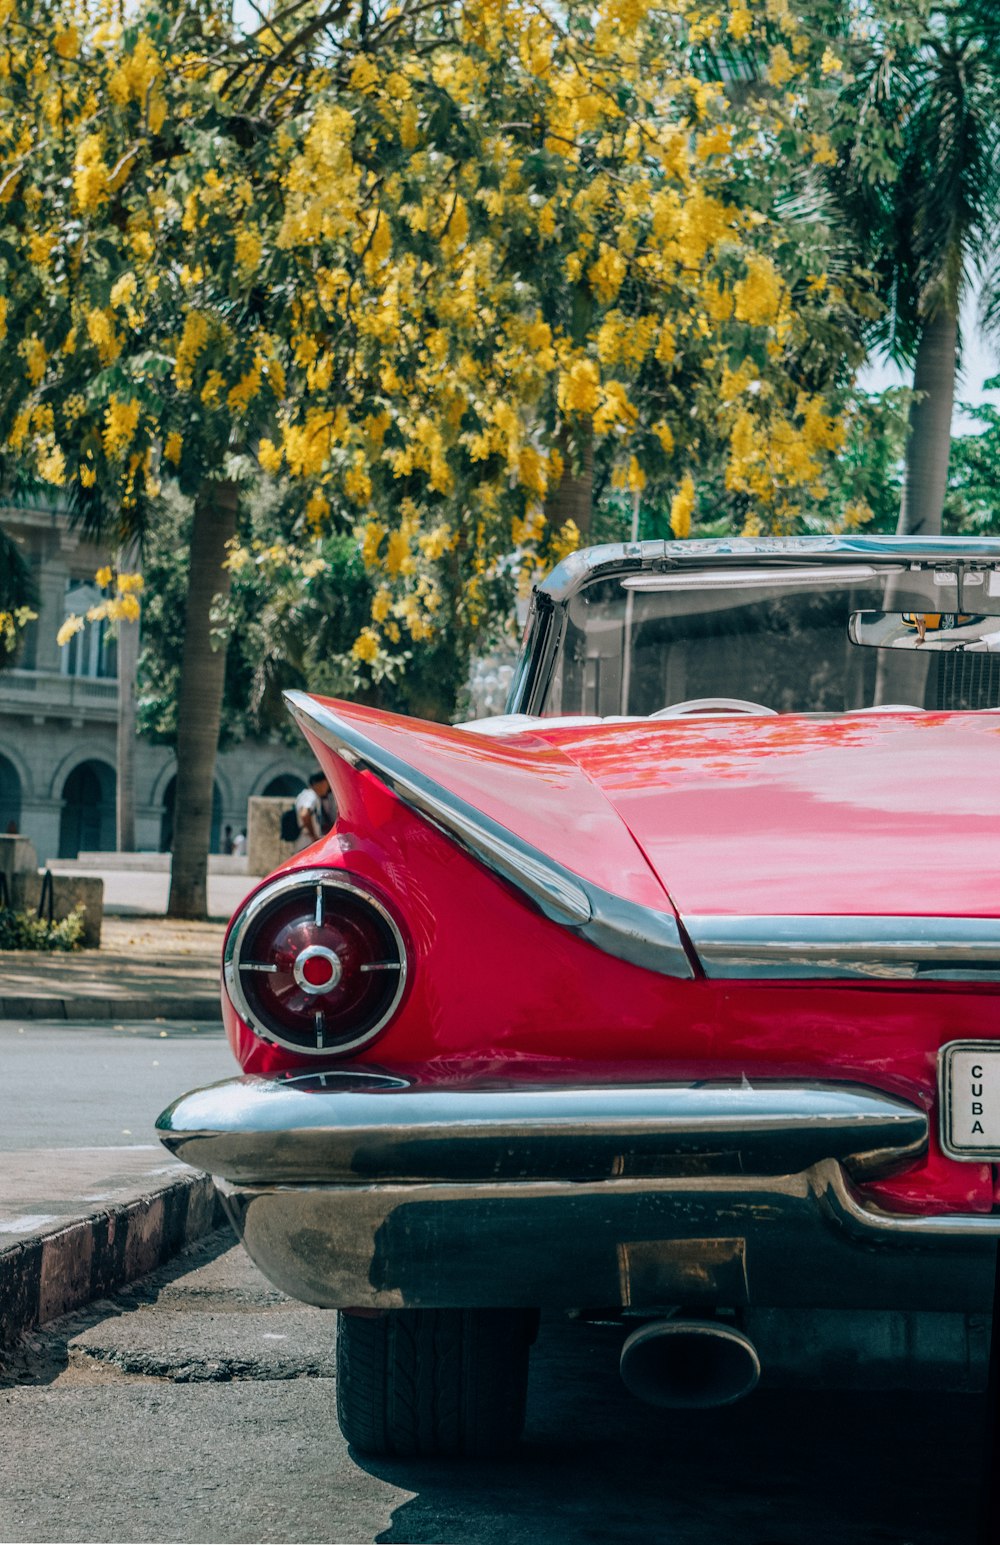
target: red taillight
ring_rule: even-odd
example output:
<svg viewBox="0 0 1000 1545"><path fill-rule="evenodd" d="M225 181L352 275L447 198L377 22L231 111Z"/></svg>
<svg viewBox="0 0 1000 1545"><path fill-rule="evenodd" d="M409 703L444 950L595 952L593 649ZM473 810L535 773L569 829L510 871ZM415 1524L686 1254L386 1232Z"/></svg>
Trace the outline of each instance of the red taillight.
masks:
<svg viewBox="0 0 1000 1545"><path fill-rule="evenodd" d="M262 1037L304 1054L329 1054L353 1050L376 1036L397 1010L405 987L407 959L402 933L381 901L354 879L324 870L308 870L285 875L257 893L236 920L228 938L224 965L227 989L240 1016Z"/></svg>

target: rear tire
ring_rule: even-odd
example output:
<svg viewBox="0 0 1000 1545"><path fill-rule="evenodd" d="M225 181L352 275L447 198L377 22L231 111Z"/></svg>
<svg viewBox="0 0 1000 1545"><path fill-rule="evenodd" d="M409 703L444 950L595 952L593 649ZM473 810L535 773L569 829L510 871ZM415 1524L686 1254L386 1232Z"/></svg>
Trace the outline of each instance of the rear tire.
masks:
<svg viewBox="0 0 1000 1545"><path fill-rule="evenodd" d="M524 1425L529 1353L538 1317L531 1311L499 1309L414 1309L386 1311L372 1316L347 1313L338 1314L336 1391L338 1421L348 1443L363 1453L388 1457L453 1457L488 1458L507 1452L519 1441Z"/></svg>

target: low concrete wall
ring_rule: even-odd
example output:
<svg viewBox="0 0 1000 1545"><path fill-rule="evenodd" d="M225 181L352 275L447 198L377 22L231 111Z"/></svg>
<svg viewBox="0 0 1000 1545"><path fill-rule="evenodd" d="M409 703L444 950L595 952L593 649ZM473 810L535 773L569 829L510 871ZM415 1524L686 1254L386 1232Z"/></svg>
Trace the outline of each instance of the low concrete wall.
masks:
<svg viewBox="0 0 1000 1545"><path fill-rule="evenodd" d="M169 873L171 866L171 854L145 851L124 853L113 850L100 851L83 851L74 859L52 859L49 866L66 872L81 871L131 871L143 873ZM208 858L208 873L241 875L249 873L246 856L210 854Z"/></svg>
<svg viewBox="0 0 1000 1545"><path fill-rule="evenodd" d="M9 890L15 875L38 868L38 859L34 846L28 838L21 835L5 835L0 835L0 872L5 876Z"/></svg>
<svg viewBox="0 0 1000 1545"><path fill-rule="evenodd" d="M280 826L282 814L294 805L294 799L290 796L277 797L251 797L248 803L247 852L246 861L249 875L267 875L290 858L294 850L294 843L281 841Z"/></svg>
<svg viewBox="0 0 1000 1545"><path fill-rule="evenodd" d="M99 949L101 941L104 883L99 877L74 873L67 874L53 871L53 919L62 921L77 905L84 908L84 929L82 939L84 948ZM36 911L40 901L44 874L36 869L14 877L11 899L13 906L19 910Z"/></svg>

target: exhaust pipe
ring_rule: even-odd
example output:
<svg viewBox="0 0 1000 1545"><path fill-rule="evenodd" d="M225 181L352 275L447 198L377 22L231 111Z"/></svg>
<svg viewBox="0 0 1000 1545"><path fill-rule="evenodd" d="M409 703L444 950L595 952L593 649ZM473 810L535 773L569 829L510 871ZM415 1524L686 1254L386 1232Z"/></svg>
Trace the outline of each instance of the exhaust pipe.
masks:
<svg viewBox="0 0 1000 1545"><path fill-rule="evenodd" d="M627 1388L640 1399L661 1407L703 1409L730 1404L750 1393L757 1384L761 1369L757 1350L745 1333L725 1325L707 1321L661 1320L645 1324L630 1334L623 1346L620 1359L620 1374Z"/></svg>

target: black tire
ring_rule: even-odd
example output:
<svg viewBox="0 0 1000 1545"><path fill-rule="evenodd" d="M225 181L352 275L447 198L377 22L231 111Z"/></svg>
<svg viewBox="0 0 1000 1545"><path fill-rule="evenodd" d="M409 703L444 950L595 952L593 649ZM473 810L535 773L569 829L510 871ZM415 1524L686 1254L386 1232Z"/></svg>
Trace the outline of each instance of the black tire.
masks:
<svg viewBox="0 0 1000 1545"><path fill-rule="evenodd" d="M339 1425L347 1442L362 1453L390 1457L452 1457L489 1458L509 1451L519 1441L524 1425L529 1353L538 1317L531 1311L496 1309L394 1309L371 1317L342 1312L338 1316L336 1392Z"/></svg>

